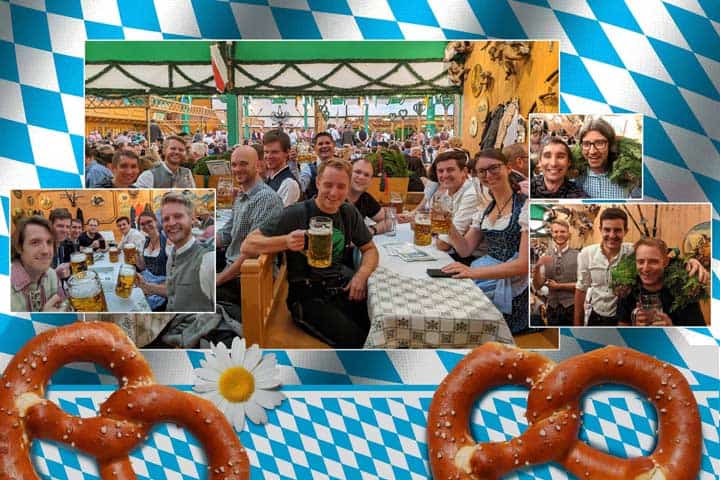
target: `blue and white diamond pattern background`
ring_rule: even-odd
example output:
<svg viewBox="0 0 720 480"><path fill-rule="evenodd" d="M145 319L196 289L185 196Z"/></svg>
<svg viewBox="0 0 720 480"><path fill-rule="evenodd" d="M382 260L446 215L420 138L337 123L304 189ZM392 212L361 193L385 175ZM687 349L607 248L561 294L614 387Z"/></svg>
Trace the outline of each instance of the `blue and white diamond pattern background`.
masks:
<svg viewBox="0 0 720 480"><path fill-rule="evenodd" d="M561 110L567 112L639 112L645 114L645 195L653 199L673 201L710 201L713 205L713 227L716 237L720 226L720 124L716 117L720 103L720 5L716 0L501 0L497 1L441 0L252 0L224 2L205 0L147 1L137 0L1 0L0 5L0 157L0 252L8 252L9 188L62 187L81 186L84 124L83 81L84 39L264 38L351 39L559 38L561 42ZM720 472L717 426L720 421L717 391L720 294L720 242L715 242L713 250L714 327L707 329L655 330L640 332L562 330L562 351L549 354L552 358L573 355L608 343L627 345L666 359L681 369L699 393L705 431L703 478L716 478ZM454 352L278 352L286 384L317 385L340 384L354 385L341 405L357 403L358 384L436 385L462 355ZM597 432L588 425L587 438L612 450L619 435L631 455L648 449L649 427L628 426L627 420L641 419L644 406L616 405L610 397L602 403L591 402L586 409L592 418L598 417ZM197 467L197 449L169 426L164 438L157 433L136 462L145 478L184 478L173 472L172 457L192 474L192 463ZM395 467L398 453L384 452L388 461L370 464L356 454L357 469L352 474L336 475L352 447L326 456L318 435L301 437L307 468L320 478L337 478ZM12 354L35 333L72 320L71 316L13 316L0 314L0 369ZM293 478L301 454L282 435L289 435L281 428L242 439L256 454L255 466L275 456L272 442L286 445L291 459L277 458L276 478ZM185 378L205 352L147 352L164 384ZM45 472L54 478L94 478L75 455L43 443ZM74 365L56 374L55 383L110 384L111 378L91 365ZM522 400L506 400L499 424L509 431L520 416ZM386 392L380 398L418 419L417 403L409 405L403 392L394 397ZM406 455L407 478L426 478L419 464ZM408 442L396 431L383 437L382 450ZM0 262L0 292L9 289L8 262ZM286 404L295 408L311 400L305 391ZM564 478L552 467L530 478ZM332 436L332 428L311 416L311 425ZM304 444L318 442L312 462ZM0 311L9 311L6 296L0 296ZM176 361L172 370L166 366L169 353ZM287 418L272 425L293 425Z"/></svg>
<svg viewBox="0 0 720 480"><path fill-rule="evenodd" d="M343 389L320 391L302 387L287 389L288 400L269 414L269 423L265 425L250 424L239 436L248 453L252 467L251 478L293 479L306 478L359 479L364 478L429 479L425 425L432 394L432 389L405 386L398 390L379 386L351 391ZM585 401L583 421L580 438L592 446L615 455L635 457L649 454L654 446L654 432L657 421L653 408L636 394L621 390L605 390L591 394ZM204 478L206 461L200 444L189 434L172 424L163 424L154 429L148 440L131 454L132 465L140 479L176 478L185 480ZM485 397L476 405L471 418L471 429L477 441L504 441L520 434L528 427L523 415L527 403L526 392L513 387L495 390L491 398ZM52 478L98 479L97 468L93 460L59 444L42 441L35 443L32 451L39 473ZM709 404L708 392L696 391L701 415L704 441L702 469L699 479L715 479L720 471L717 456L720 443L716 426L717 409ZM94 416L98 406L111 392L107 391L85 391L68 387L50 391L49 397L70 414L85 417ZM504 477L508 479L570 478L562 468L548 464L526 468Z"/></svg>

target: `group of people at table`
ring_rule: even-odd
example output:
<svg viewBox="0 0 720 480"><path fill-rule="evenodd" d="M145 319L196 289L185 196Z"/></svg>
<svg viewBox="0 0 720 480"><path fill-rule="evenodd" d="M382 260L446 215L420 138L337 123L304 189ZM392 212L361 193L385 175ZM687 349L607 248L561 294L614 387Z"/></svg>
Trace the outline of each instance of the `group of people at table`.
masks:
<svg viewBox="0 0 720 480"><path fill-rule="evenodd" d="M393 228L393 217L367 191L374 173L373 164L363 157L351 162L335 158L335 143L329 133L319 132L314 139L315 162L301 165L299 178L294 176L288 165L290 139L282 131L272 131L265 133L262 145L239 146L232 151L231 168L239 193L234 201L231 218L217 233L216 244L225 250L226 263L217 276L218 302L241 302L239 268L245 259L264 254L287 252L289 290L287 304L294 321L332 347L361 347L370 329L366 301L368 280L378 265L379 256L373 237ZM467 172L470 159L464 149L450 149L436 156L430 168L435 182L429 182L423 205L430 206L436 193L449 197L447 216L451 218L448 233L437 240L436 245L459 259L442 268L448 275L457 278L472 278L496 303L514 333L528 329L528 273L527 199L512 176L508 158L497 150L485 150L475 156L474 169L477 181ZM397 222L412 222L422 209L412 212L398 212ZM322 267L316 266L314 246L327 260Z"/></svg>
<svg viewBox="0 0 720 480"><path fill-rule="evenodd" d="M18 312L58 312L70 310L92 312L106 311L108 306L104 294L96 289L102 282L92 263L97 259L99 263L117 266L117 283L114 290L103 288L108 294L128 298L135 287L141 289L153 311L183 312L214 311L214 248L199 241L193 236L194 207L191 199L179 191L171 191L162 196L160 212L161 227L155 214L147 211L140 214L137 221L142 231L132 228L130 218L123 216L116 218L115 223L122 236L117 244L106 240L98 230L100 223L97 218L89 218L84 225L80 219L73 218L67 208L52 209L48 219L38 215L21 218L13 228L11 279L11 310Z"/></svg>

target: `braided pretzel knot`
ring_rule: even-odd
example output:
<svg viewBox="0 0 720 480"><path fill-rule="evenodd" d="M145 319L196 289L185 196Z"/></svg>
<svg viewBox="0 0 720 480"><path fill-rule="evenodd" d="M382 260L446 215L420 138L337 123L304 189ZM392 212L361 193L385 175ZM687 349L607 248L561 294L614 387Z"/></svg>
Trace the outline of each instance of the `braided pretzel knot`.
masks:
<svg viewBox="0 0 720 480"><path fill-rule="evenodd" d="M496 479L515 469L532 464L556 461L580 479L603 480L690 480L696 478L700 468L702 444L700 420L696 401L686 380L678 370L651 357L630 349L611 346L565 360L557 365L541 355L494 343L489 343L475 349L462 360L440 385L433 398L428 415L428 440L431 469L435 480L458 479ZM587 388L604 383L616 383L630 386L645 394L658 411L658 430L655 450L650 456L622 459L596 450L577 439L581 421L580 399ZM485 391L504 384L526 385L530 387L526 416L530 425L522 435L505 442L476 444L469 430L469 416L474 400Z"/></svg>
<svg viewBox="0 0 720 480"><path fill-rule="evenodd" d="M83 322L50 330L32 338L13 358L0 379L0 480L40 480L33 468L29 451L31 439L45 439L67 444L97 459L100 476L103 480L136 480L128 455L146 436L155 423L170 422L186 427L204 446L208 462L208 479L213 480L246 480L249 476L248 457L237 436L223 415L212 403L194 395L168 387L155 384L151 369L135 346L118 326L104 322ZM81 418L68 415L56 405L44 398L45 388L53 373L66 363L86 360L106 367L122 384L100 407L100 415L92 418Z"/></svg>

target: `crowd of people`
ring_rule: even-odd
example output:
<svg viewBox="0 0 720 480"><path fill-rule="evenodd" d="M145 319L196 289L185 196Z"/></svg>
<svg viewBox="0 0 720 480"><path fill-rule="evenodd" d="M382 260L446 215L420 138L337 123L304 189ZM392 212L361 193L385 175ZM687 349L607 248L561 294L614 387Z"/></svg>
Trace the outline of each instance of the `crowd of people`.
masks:
<svg viewBox="0 0 720 480"><path fill-rule="evenodd" d="M607 207L600 213L599 226L602 239L601 243L585 246L581 251L570 247L571 236L569 223L561 219L553 219L550 225L551 242L546 254L539 257L532 269L532 283L537 292L546 287L546 317L548 326L616 326L639 325L668 326L702 326L706 324L698 302L694 301L674 311L670 308L679 292L671 292L663 283L664 273L669 261L667 247L661 239L643 238L635 243L623 242L628 230L628 216L621 208ZM611 271L628 255L634 255L639 287L623 297L613 288ZM686 263L687 272L702 284L709 282L709 273L698 260L691 258ZM662 307L653 312L652 317L648 311L638 307L639 295L653 293L659 295Z"/></svg>
<svg viewBox="0 0 720 480"><path fill-rule="evenodd" d="M119 216L114 222L121 235L119 242L107 239L99 232L100 221L93 217L86 219L74 218L66 207L53 209L47 218L37 215L22 217L12 228L11 309L17 312L60 312L69 310L67 286L72 274L71 265L73 254L91 248L91 255L106 254L110 251L123 252L126 245L132 244L138 252L133 261L136 273L135 284L142 289L153 311L186 312L214 310L214 244L196 239L192 228L201 223L191 199L176 190L163 195L158 214L145 211L137 218L141 230L132 227L129 216Z"/></svg>
<svg viewBox="0 0 720 480"><path fill-rule="evenodd" d="M287 304L293 320L305 330L330 345L337 347L362 347L370 327L366 301L368 279L377 266L379 257L373 237L392 229L395 219L368 190L376 169L368 157L376 149L396 149L409 160L416 159L420 167L413 170L426 207L439 192L450 196L453 224L449 234L438 239L437 245L459 260L446 267L445 271L458 278L473 278L504 314L513 333L528 329L527 244L527 196L520 184L527 190L528 155L523 145L514 145L503 151L491 149L482 151L473 158L462 148L445 145L439 136L429 137L426 145L416 140L381 142L376 148L358 149L349 161L337 157L338 143L329 131L317 132L312 141L315 162L297 164L293 157L291 137L281 130L264 132L261 144L249 142L232 149L230 166L238 193L234 201L230 220L215 234L220 256L224 252L224 261L218 266L217 287L218 303L229 306L225 311L238 311L242 296L239 275L242 261L263 254L286 252L289 284ZM307 234L315 217L325 217L332 223L331 266L319 268L311 265L305 250ZM412 222L414 213L398 211L397 222Z"/></svg>

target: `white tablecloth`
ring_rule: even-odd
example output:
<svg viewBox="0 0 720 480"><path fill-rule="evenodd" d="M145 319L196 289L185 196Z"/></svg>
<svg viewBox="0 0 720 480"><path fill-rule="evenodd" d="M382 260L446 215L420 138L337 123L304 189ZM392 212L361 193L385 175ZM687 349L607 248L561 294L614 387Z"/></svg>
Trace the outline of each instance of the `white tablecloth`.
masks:
<svg viewBox="0 0 720 480"><path fill-rule="evenodd" d="M94 263L89 268L97 273L100 277L109 313L110 312L152 312L151 308L147 301L143 292L140 288L136 287L132 290L131 296L127 299L120 297L115 294L115 288L120 267L123 263L124 255L120 252L118 262L112 263L109 260L109 255L106 251L105 253L96 253Z"/></svg>
<svg viewBox="0 0 720 480"><path fill-rule="evenodd" d="M433 246L417 247L435 257L435 261L407 262L389 253L384 244L402 242L413 243L413 233L408 224L398 225L396 236L379 235L374 238L380 254L379 267L368 281L368 311L371 324L370 331L365 344L365 348L471 348L488 341L513 343L513 338L502 315L483 292L470 280L431 278L426 273L427 268L440 268L454 261L450 256Z"/></svg>

